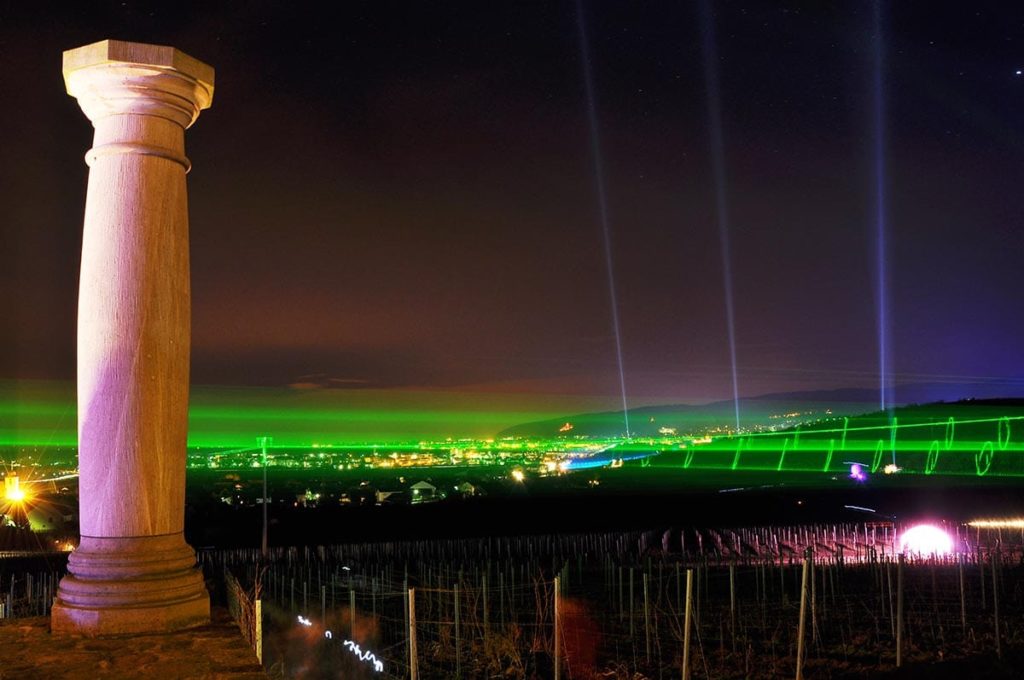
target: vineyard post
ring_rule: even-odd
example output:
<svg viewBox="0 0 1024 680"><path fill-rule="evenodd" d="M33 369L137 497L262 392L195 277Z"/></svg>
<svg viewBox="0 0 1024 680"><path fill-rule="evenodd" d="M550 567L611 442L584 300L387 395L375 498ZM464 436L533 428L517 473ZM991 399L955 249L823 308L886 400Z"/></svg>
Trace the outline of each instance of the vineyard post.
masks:
<svg viewBox="0 0 1024 680"><path fill-rule="evenodd" d="M779 572L780 598L781 606L784 607L788 605L788 596L785 584L785 568L782 554L780 550L779 557Z"/></svg>
<svg viewBox="0 0 1024 680"><path fill-rule="evenodd" d="M682 680L690 680L690 638L692 615L692 609L693 569L687 569L686 574L686 584L685 611L683 633L683 645Z"/></svg>
<svg viewBox="0 0 1024 680"><path fill-rule="evenodd" d="M977 563L979 567L979 571L981 602L981 608L983 612L987 609L986 596L986 589L984 561L982 554L982 550L979 544L977 551Z"/></svg>
<svg viewBox="0 0 1024 680"><path fill-rule="evenodd" d="M813 547L809 547L807 551L810 558L810 572L809 576L810 584L810 601L811 623L812 640L814 644L818 644L818 628L816 586L814 551Z"/></svg>
<svg viewBox="0 0 1024 680"><path fill-rule="evenodd" d="M500 621L501 629L503 632L506 626L505 615L505 593L504 574L502 570L499 570L498 574L499 586L498 591L500 615Z"/></svg>
<svg viewBox="0 0 1024 680"><path fill-rule="evenodd" d="M356 621L356 593L354 588L349 590L350 625L350 629L351 639L355 639Z"/></svg>
<svg viewBox="0 0 1024 680"><path fill-rule="evenodd" d="M805 557L803 562L801 582L800 605L798 630L796 668L796 680L803 680L803 667L807 604L808 596L808 581L810 569L810 557Z"/></svg>
<svg viewBox="0 0 1024 680"><path fill-rule="evenodd" d="M648 664L650 663L651 653L650 617L649 612L649 592L648 585L649 581L648 574L644 572L643 577L644 618L645 628L645 650L646 660Z"/></svg>
<svg viewBox="0 0 1024 680"><path fill-rule="evenodd" d="M634 579L633 569L631 566L629 569L629 630L631 645L634 637Z"/></svg>
<svg viewBox="0 0 1024 680"><path fill-rule="evenodd" d="M735 654L736 646L736 603L735 580L736 566L734 562L729 565L730 606L730 626L732 650Z"/></svg>
<svg viewBox="0 0 1024 680"><path fill-rule="evenodd" d="M487 572L482 575L482 594L483 616L483 625L484 643L486 647L489 636L489 605L488 582Z"/></svg>
<svg viewBox="0 0 1024 680"><path fill-rule="evenodd" d="M456 668L456 676L461 678L461 642L460 619L460 585L457 580L454 586L454 621Z"/></svg>
<svg viewBox="0 0 1024 680"><path fill-rule="evenodd" d="M254 619L255 617L255 650L258 663L262 665L263 655L263 641L262 608L262 599L256 599L254 604L255 608Z"/></svg>
<svg viewBox="0 0 1024 680"><path fill-rule="evenodd" d="M994 633L997 657L1002 659L1001 650L1001 642L999 612L999 593L996 564L996 554L990 552L992 580L994 623Z"/></svg>
<svg viewBox="0 0 1024 680"><path fill-rule="evenodd" d="M556 576L554 579L554 615L553 619L554 623L554 647L553 652L554 674L554 680L560 680L561 670L561 649L560 594L560 579Z"/></svg>
<svg viewBox="0 0 1024 680"><path fill-rule="evenodd" d="M902 663L904 625L904 554L901 552L898 558L897 573L897 604L896 637L896 668L901 667Z"/></svg>
<svg viewBox="0 0 1024 680"><path fill-rule="evenodd" d="M621 565L618 568L618 602L619 618L621 622L624 615L623 592L623 569Z"/></svg>
<svg viewBox="0 0 1024 680"><path fill-rule="evenodd" d="M410 680L418 680L417 655L416 630L415 609L415 589L411 587L408 591L408 623L409 657Z"/></svg>
<svg viewBox="0 0 1024 680"><path fill-rule="evenodd" d="M964 556L962 553L958 555L958 573L960 600L960 607L962 630L964 635L966 636L966 611L965 588L964 563Z"/></svg>
<svg viewBox="0 0 1024 680"><path fill-rule="evenodd" d="M411 598L406 596L403 600L404 626L409 631L412 627L410 616L410 606ZM406 636L405 645L407 656L411 657L411 641L408 636ZM407 576L403 581L403 588L402 593L405 594L411 592L408 586L408 581Z"/></svg>
<svg viewBox="0 0 1024 680"><path fill-rule="evenodd" d="M890 557L886 560L886 581L889 617L892 636L895 638L895 620L893 602L892 575L892 556L890 553Z"/></svg>

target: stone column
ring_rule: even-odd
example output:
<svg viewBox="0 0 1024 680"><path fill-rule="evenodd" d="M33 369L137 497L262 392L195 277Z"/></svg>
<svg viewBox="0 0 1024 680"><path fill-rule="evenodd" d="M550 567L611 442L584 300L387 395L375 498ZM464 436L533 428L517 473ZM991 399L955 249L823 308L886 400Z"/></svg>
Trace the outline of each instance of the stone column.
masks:
<svg viewBox="0 0 1024 680"><path fill-rule="evenodd" d="M69 558L68 575L61 581L51 619L52 631L90 635L167 631L203 623L209 620L209 599L192 549L184 541L183 530L190 345L190 293L186 174L191 166L184 153L184 131L212 101L214 69L173 48L109 40L64 52L63 71L68 93L75 97L95 128L94 144L85 157L90 168L84 223L78 317L78 412L81 543Z"/></svg>

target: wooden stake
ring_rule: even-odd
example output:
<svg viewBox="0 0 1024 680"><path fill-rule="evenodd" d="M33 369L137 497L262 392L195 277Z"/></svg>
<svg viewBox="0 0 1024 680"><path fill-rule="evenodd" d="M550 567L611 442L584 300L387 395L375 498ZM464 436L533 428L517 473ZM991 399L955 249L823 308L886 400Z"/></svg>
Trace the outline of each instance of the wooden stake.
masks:
<svg viewBox="0 0 1024 680"><path fill-rule="evenodd" d="M961 619L962 627L962 632L966 637L966 610L965 587L964 562L964 554L958 554L958 573L960 600Z"/></svg>
<svg viewBox="0 0 1024 680"><path fill-rule="evenodd" d="M418 680L417 650L416 631L415 604L415 589L411 587L408 591L408 618L409 626L408 630L409 644L409 656L410 680Z"/></svg>
<svg viewBox="0 0 1024 680"><path fill-rule="evenodd" d="M651 656L651 642L650 619L649 597L648 584L648 574L644 572L643 577L644 616L645 630L645 648L646 660L649 665Z"/></svg>
<svg viewBox="0 0 1024 680"><path fill-rule="evenodd" d="M993 601L994 623L994 633L997 657L1001 659L1001 642L999 612L999 593L996 564L996 554L992 552L990 556L991 562Z"/></svg>
<svg viewBox="0 0 1024 680"><path fill-rule="evenodd" d="M456 677L461 677L461 642L460 619L460 586L457 581L454 585L454 617L455 639L456 669Z"/></svg>
<svg viewBox="0 0 1024 680"><path fill-rule="evenodd" d="M897 572L897 606L896 629L896 668L901 667L902 663L904 610L904 556L901 552L898 559Z"/></svg>
<svg viewBox="0 0 1024 680"><path fill-rule="evenodd" d="M734 562L729 565L730 606L730 626L732 650L735 654L736 646L736 603L735 580L736 567Z"/></svg>
<svg viewBox="0 0 1024 680"><path fill-rule="evenodd" d="M554 582L554 649L553 653L554 659L554 680L560 680L561 674L561 646L560 613L560 581L559 577L555 577Z"/></svg>
<svg viewBox="0 0 1024 680"><path fill-rule="evenodd" d="M692 605L693 599L692 595L693 585L693 569L687 569L686 574L686 585L685 608L683 639L683 649L682 676L683 680L690 680L690 636L692 621Z"/></svg>
<svg viewBox="0 0 1024 680"><path fill-rule="evenodd" d="M808 583L810 568L810 558L805 557L803 563L801 585L800 605L798 631L797 646L796 671L796 680L803 680L803 670L804 648L808 594Z"/></svg>

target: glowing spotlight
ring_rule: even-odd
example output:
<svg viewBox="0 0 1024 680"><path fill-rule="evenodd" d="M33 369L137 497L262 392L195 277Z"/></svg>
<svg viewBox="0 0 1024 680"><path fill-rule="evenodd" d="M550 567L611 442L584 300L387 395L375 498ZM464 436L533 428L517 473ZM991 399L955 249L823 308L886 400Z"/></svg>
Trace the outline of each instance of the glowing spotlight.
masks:
<svg viewBox="0 0 1024 680"><path fill-rule="evenodd" d="M922 523L907 530L899 537L898 546L900 551L923 556L939 556L951 554L954 550L954 540L946 531L936 526Z"/></svg>
<svg viewBox="0 0 1024 680"><path fill-rule="evenodd" d="M884 474L889 475L896 474L902 471L903 469L894 464L887 464L883 469Z"/></svg>
<svg viewBox="0 0 1024 680"><path fill-rule="evenodd" d="M514 469L511 473L511 477L517 482L523 482L525 478L525 475L523 471L519 469Z"/></svg>
<svg viewBox="0 0 1024 680"><path fill-rule="evenodd" d="M867 480L867 475L864 471L863 466L857 463L855 463L850 466L850 478L858 482L863 482Z"/></svg>
<svg viewBox="0 0 1024 680"><path fill-rule="evenodd" d="M4 491L5 499L10 503L15 504L24 502L28 497L26 489L20 485L20 480L17 474L8 474L4 480Z"/></svg>

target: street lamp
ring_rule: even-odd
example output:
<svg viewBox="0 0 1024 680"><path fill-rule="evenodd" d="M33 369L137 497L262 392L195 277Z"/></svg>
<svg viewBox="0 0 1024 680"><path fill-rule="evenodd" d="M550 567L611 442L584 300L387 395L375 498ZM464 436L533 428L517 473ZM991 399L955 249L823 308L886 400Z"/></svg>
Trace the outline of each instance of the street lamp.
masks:
<svg viewBox="0 0 1024 680"><path fill-rule="evenodd" d="M263 487L262 497L263 515L261 553L262 557L266 559L268 555L268 509L267 480L267 448L273 442L271 437L264 436L257 439L262 451Z"/></svg>

